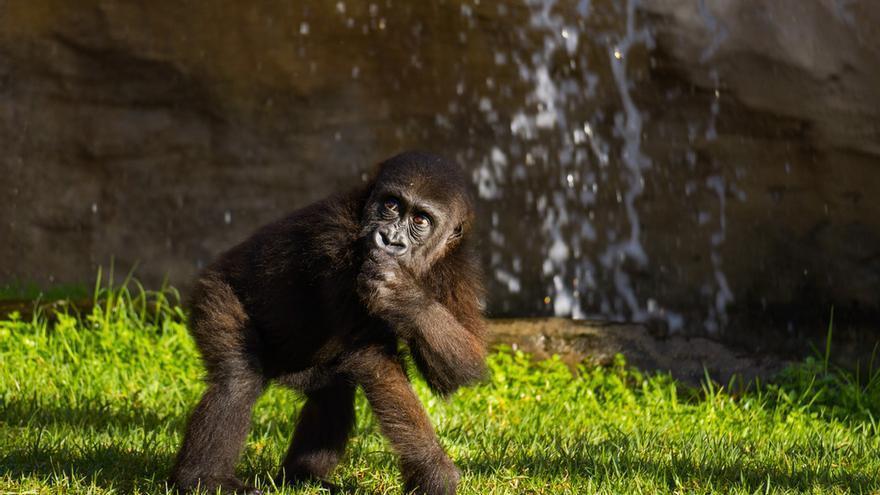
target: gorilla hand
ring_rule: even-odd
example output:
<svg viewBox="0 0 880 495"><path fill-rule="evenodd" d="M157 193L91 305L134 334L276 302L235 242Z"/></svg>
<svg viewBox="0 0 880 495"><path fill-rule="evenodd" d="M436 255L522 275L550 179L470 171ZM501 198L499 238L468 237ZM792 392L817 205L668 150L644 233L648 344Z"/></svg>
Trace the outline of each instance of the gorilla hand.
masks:
<svg viewBox="0 0 880 495"><path fill-rule="evenodd" d="M412 274L402 267L393 256L380 250L373 250L363 264L358 279L358 292L369 313L391 323L400 338L409 338L408 323L420 309L426 307L431 301Z"/></svg>

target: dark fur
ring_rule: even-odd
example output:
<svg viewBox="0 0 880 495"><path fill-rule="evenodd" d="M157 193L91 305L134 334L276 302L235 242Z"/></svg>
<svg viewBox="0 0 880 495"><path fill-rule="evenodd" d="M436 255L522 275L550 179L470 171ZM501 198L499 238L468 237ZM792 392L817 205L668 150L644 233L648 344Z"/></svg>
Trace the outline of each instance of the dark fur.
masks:
<svg viewBox="0 0 880 495"><path fill-rule="evenodd" d="M228 251L202 273L192 294L190 328L207 370L208 389L190 418L185 438L173 470L172 481L179 489L248 490L234 477L234 468L248 432L252 406L271 379L303 392L307 398L279 476L288 481L326 477L341 458L354 421L353 391L361 385L384 433L399 456L406 490L427 494L454 494L460 474L441 446L407 378L398 348L399 339L406 342L417 366L433 390L445 395L483 376L485 355L484 324L481 314L482 290L478 266L469 244L472 205L464 175L458 167L432 154L409 152L381 163L376 177L366 188L317 202L263 228L241 244ZM379 222L374 214L380 191L392 186L442 205L435 238L413 249L409 259L395 259L376 249L370 238Z"/></svg>

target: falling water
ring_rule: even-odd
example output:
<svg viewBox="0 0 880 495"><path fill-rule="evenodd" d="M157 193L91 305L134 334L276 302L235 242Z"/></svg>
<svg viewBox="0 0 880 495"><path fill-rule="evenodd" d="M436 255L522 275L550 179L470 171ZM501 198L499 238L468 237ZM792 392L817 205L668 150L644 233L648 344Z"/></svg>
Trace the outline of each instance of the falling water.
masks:
<svg viewBox="0 0 880 495"><path fill-rule="evenodd" d="M522 260L516 256L506 260L502 254L506 239L497 214L515 190L513 183L538 184L524 191L525 202L533 207L540 221L544 259L541 270L548 286L544 302L556 316L638 321L663 320L673 332L687 324L683 315L663 305L663 294L643 294L634 283L633 275L656 268L651 265L651 254L644 245L640 201L656 167L643 148L645 114L631 96L635 82L629 73L629 59L637 51L649 52L655 44L650 30L637 22L638 0L625 0L617 4L625 21L622 29L611 32L587 32L579 21L593 14L590 0L578 2L574 19L562 15L557 0L527 0L530 11L529 33L541 33L541 42L531 57L496 55L496 59L513 60L521 79L530 89L520 110L513 113L509 123L510 146L493 146L473 174L482 199L495 206L489 238L496 250L489 261L496 280L513 294L521 290ZM736 190L718 173L702 183L688 184L690 193L701 187L718 197L718 212L700 212L700 223L717 226L708 248L714 277L703 285L710 303L702 327L715 332L726 324L726 307L734 300L724 273L720 248L725 239L725 203L728 190ZM591 62L609 65L611 81L599 81L599 72L578 50L581 36L597 37L606 48L607 58ZM584 115L585 103L596 99L595 88L601 82L609 83L616 93L618 111L609 116L599 109ZM694 128L705 126L705 139L715 139L715 122L720 106L718 90L706 123L694 123ZM716 37L703 55L716 49L726 33L702 6L701 15ZM595 210L600 197L611 197L619 207L608 212ZM568 77L555 69L560 59L569 60ZM492 101L482 98L480 108L492 109Z"/></svg>

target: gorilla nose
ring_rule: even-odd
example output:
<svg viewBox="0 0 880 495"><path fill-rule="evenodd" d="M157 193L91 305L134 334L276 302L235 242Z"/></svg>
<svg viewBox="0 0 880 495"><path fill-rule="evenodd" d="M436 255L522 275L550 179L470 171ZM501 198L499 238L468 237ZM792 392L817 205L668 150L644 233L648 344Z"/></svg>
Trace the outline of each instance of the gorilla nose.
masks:
<svg viewBox="0 0 880 495"><path fill-rule="evenodd" d="M408 245L397 236L393 237L382 231L377 231L374 238L376 245L391 255L398 256L403 254L408 250Z"/></svg>

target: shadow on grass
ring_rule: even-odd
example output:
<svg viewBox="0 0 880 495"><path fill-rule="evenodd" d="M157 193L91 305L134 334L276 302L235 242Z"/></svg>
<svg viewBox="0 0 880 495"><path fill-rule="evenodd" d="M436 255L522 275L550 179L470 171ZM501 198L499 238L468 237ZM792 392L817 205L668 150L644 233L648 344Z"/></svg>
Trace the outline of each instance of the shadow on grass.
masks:
<svg viewBox="0 0 880 495"><path fill-rule="evenodd" d="M0 449L0 477L8 477L12 480L28 479L45 484L54 490L64 491L92 486L121 493L143 492L152 493L175 493L166 485L177 445L168 446L168 432L182 432L186 416L171 414L164 416L152 410L131 408L120 410L96 403L86 403L72 407L57 405L41 405L34 401L6 401L0 408L0 423L8 428L4 435L0 429L0 442L6 440L8 447ZM239 471L241 478L271 488L269 480L282 461L277 459L243 459ZM135 429L143 430L143 444L116 445L111 442L114 435L123 435ZM356 485L354 480L342 480L341 493L376 494ZM298 493L313 493L321 489L317 482L299 484L287 489ZM264 436L267 425L254 425L255 435ZM157 439L164 436L164 442Z"/></svg>
<svg viewBox="0 0 880 495"><path fill-rule="evenodd" d="M85 404L74 407L52 406L44 407L33 401L3 403L0 419L8 427L32 430L28 438L12 442L0 455L0 475L13 479L34 478L55 487L74 482L129 493L136 490L163 493L173 457L173 447L156 444L155 437L169 431L182 431L185 417L173 414L163 416L149 409L115 409L97 404ZM880 489L880 479L843 468L757 465L746 458L734 460L697 457L690 451L679 450L663 462L637 454L642 448L622 437L589 444L566 453L551 450L545 455L526 455L515 452L490 452L457 461L461 468L472 473L491 476L500 469L517 471L540 477L554 478L564 474L587 476L597 482L641 475L645 478L667 483L671 491L690 481L705 485L711 484L720 490L734 486L753 492L763 490L768 484L797 491L841 489L853 493L868 493ZM143 446L123 446L91 441L76 434L77 430L108 435L141 427L145 433ZM245 462L241 477L251 480L258 477L264 480L279 458ZM50 444L32 431L53 428L73 429L71 436ZM343 493L366 493L351 480L343 479ZM571 444L569 440L551 437L542 444L550 446Z"/></svg>
<svg viewBox="0 0 880 495"><path fill-rule="evenodd" d="M97 445L88 447L32 446L7 451L0 458L0 476L7 476L14 480L24 478L34 478L51 486L72 484L93 485L106 489L114 489L122 493L130 493L137 489L141 491L164 492L171 456L148 451L133 451L115 446Z"/></svg>
<svg viewBox="0 0 880 495"><path fill-rule="evenodd" d="M119 493L131 493L137 491L144 493L177 493L167 483L173 458L173 454L148 451L134 451L114 446L103 445L84 448L51 447L36 449L27 448L10 450L0 457L0 477L7 476L13 480L27 478L38 480L60 491L67 491L71 485L94 486L107 490L113 490ZM316 493L378 495L378 493L356 485L355 480L343 479L341 485L332 489L317 482L303 482L284 488L289 493ZM269 472L247 469L240 473L242 479L254 482L272 492Z"/></svg>
<svg viewBox="0 0 880 495"><path fill-rule="evenodd" d="M565 474L588 477L599 483L619 477L618 472L627 477L642 475L646 478L667 483L671 492L690 481L698 481L700 486L711 485L721 492L732 487L739 487L751 492L762 492L770 486L805 492L817 486L825 492L835 488L850 493L875 493L880 487L880 478L857 473L831 473L824 467L817 469L786 469L782 467L748 466L741 462L725 463L710 460L699 462L690 457L690 452L681 452L668 461L662 463L633 454L634 448L620 448L620 442L608 440L586 447L586 452L566 456L558 455L519 456L515 454L502 456L487 456L459 460L459 467L474 474L491 475L501 469L528 472L530 476L558 477Z"/></svg>
<svg viewBox="0 0 880 495"><path fill-rule="evenodd" d="M41 404L34 401L10 400L0 405L0 417L7 425L27 427L55 425L67 425L73 427L103 429L114 427L128 428L139 427L149 430L169 427L182 428L185 418L175 414L169 415L160 415L155 410L135 407L121 409L96 401L85 402L74 406L54 404Z"/></svg>
<svg viewBox="0 0 880 495"><path fill-rule="evenodd" d="M719 490L736 486L751 492L763 491L768 485L802 492L817 487L826 491L836 488L851 493L871 493L880 487L877 479L860 474L833 475L827 472L788 471L783 469L702 462L680 456L662 464L618 451L612 460L598 453L603 449L596 447L597 456L575 455L566 459L552 456L518 457L514 456L459 459L459 466L468 473L492 476L499 468L525 472L532 476L554 478L564 473L592 477L595 482L610 481L618 473L628 476L644 475L648 479L668 482L670 492L681 486L675 482L699 481L699 485L711 484ZM0 458L0 475L13 479L32 478L59 489L70 484L91 485L124 493L134 492L165 493L167 476L174 456L170 452L137 451L115 446L98 445L89 447L50 446L35 448L29 446L5 452ZM349 479L343 479L342 493L369 493ZM266 479L267 474L250 467L240 474L245 480ZM313 485L303 485L291 489L307 489Z"/></svg>
<svg viewBox="0 0 880 495"><path fill-rule="evenodd" d="M11 400L0 405L0 420L11 430L20 429L21 436L16 439L14 431L10 431L11 446L0 452L0 476L7 476L13 479L30 478L60 489L64 486L95 486L128 494L136 489L163 493L173 454L157 449L158 438L169 430L180 429L184 419L175 415L164 416L151 409L133 407L122 409L112 407L99 401L81 403L74 406L54 404L42 404L35 400ZM136 429L143 431L143 444L134 446L109 444L116 435L123 435Z"/></svg>

